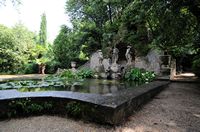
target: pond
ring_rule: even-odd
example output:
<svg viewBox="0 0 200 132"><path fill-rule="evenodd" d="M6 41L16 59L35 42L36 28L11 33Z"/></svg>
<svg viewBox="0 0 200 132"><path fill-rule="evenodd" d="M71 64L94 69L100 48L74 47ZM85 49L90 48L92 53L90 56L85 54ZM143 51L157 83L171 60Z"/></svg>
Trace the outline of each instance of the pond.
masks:
<svg viewBox="0 0 200 132"><path fill-rule="evenodd" d="M17 90L20 92L31 92L50 91L68 91L86 93L105 94L118 92L119 91L125 89L135 88L137 85L138 87L138 83L121 81L117 80L113 80L95 79L86 79L78 82L74 82L73 85L64 85L62 81L58 80L46 80L36 81L32 80L26 81L10 81L5 83L1 83L0 86L0 90L16 89Z"/></svg>

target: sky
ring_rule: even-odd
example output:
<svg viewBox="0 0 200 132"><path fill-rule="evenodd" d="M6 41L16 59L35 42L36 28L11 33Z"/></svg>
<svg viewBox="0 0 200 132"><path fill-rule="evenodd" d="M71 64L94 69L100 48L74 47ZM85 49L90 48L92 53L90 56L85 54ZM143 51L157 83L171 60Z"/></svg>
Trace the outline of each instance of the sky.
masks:
<svg viewBox="0 0 200 132"><path fill-rule="evenodd" d="M55 39L59 32L60 28L60 26L64 24L70 26L68 27L72 27L68 16L65 12L65 6L66 0L21 0L22 4L16 7L17 6L14 7L12 3L8 1L5 6L0 6L0 24L7 25L5 26L11 27L15 25L17 23L22 23L30 30L34 32L39 33L41 20L41 16L44 12L46 14L47 24L47 37L49 42L53 42L54 38Z"/></svg>

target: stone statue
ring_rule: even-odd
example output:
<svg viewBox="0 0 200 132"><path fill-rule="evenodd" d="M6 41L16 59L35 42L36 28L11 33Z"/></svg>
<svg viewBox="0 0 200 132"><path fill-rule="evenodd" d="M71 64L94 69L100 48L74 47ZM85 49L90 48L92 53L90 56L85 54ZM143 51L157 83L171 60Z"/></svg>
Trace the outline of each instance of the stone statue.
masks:
<svg viewBox="0 0 200 132"><path fill-rule="evenodd" d="M132 60L131 51L131 46L127 46L127 48L125 56L127 60L127 64L131 64Z"/></svg>
<svg viewBox="0 0 200 132"><path fill-rule="evenodd" d="M103 63L103 54L101 50L98 50L98 54L99 64L101 66L103 65L102 61Z"/></svg>
<svg viewBox="0 0 200 132"><path fill-rule="evenodd" d="M77 71L76 66L76 62L74 61L71 62L71 68L72 66L71 70L72 72L76 72Z"/></svg>
<svg viewBox="0 0 200 132"><path fill-rule="evenodd" d="M102 78L106 78L106 74L104 69L103 60L104 60L102 51L100 50L98 50L97 53L97 57L98 59L97 60L99 64L97 65L96 65L95 69L96 73L95 77L97 78L101 77Z"/></svg>
<svg viewBox="0 0 200 132"><path fill-rule="evenodd" d="M115 47L114 47L112 55L112 63L115 64L117 63L119 50Z"/></svg>

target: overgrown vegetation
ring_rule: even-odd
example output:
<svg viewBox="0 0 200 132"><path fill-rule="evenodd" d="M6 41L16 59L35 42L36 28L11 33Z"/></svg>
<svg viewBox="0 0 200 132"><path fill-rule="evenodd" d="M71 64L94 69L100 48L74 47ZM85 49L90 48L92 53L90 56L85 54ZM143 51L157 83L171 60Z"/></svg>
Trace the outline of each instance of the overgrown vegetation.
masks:
<svg viewBox="0 0 200 132"><path fill-rule="evenodd" d="M87 78L92 78L94 75L94 71L93 71L90 69L83 69L76 71L78 72L73 72L72 70L68 69L69 70L64 70L63 72L53 75L51 75L45 79L49 80L47 79L55 80L57 77L57 79L62 81L64 85L74 85L80 82L81 82L85 81L83 80Z"/></svg>
<svg viewBox="0 0 200 132"><path fill-rule="evenodd" d="M50 111L53 107L53 103L51 102L31 102L33 101L29 98L24 98L26 99L21 99L10 101L7 107L8 107L7 110L6 114L8 115L6 115L0 114L0 116L5 117L5 116L10 117L14 117L22 115L26 116L28 115L37 114L41 114L45 112L46 111Z"/></svg>
<svg viewBox="0 0 200 132"><path fill-rule="evenodd" d="M195 57L192 65L192 68L196 75L200 77L200 56L196 56L196 59Z"/></svg>
<svg viewBox="0 0 200 132"><path fill-rule="evenodd" d="M124 77L125 80L129 81L133 81L143 83L147 83L153 81L155 79L156 75L154 72L147 71L143 69L133 68L134 69L130 69L130 71L126 72L125 76Z"/></svg>
<svg viewBox="0 0 200 132"><path fill-rule="evenodd" d="M91 114L95 112L95 109L89 105L88 104L84 104L76 101L67 101L60 103L53 101L41 101L30 98L25 98L23 99L10 100L8 103L9 104L3 105L5 106L0 108L5 108L2 110L4 111L0 113L0 117L2 118L6 118L24 116L36 115L47 114L62 114L77 118L79 117L83 117L87 115L89 113ZM59 106L59 110L58 108Z"/></svg>
<svg viewBox="0 0 200 132"><path fill-rule="evenodd" d="M84 45L88 47L84 49L87 53L91 53L100 48L104 50L108 47L112 48L115 44L119 47L123 47L123 45L132 45L134 51L134 55L142 55L147 53L150 48L158 48L168 52L169 53L174 56L180 56L183 54L194 53L197 51L196 46L199 48L199 44L196 43L196 39L199 38L199 14L200 10L199 6L200 4L197 0L191 1L184 0L172 1L155 0L151 1L133 0L90 0L86 2L79 0L68 0L66 3L66 11L69 13L74 29L71 34L75 33L79 34L79 40L75 42L79 45Z"/></svg>
<svg viewBox="0 0 200 132"><path fill-rule="evenodd" d="M85 69L87 68L79 70L78 70L75 72L74 73L71 69L65 70L62 72L55 75L52 76L57 76L61 78L64 78L74 80L79 79L92 78L94 75L94 71L90 69Z"/></svg>
<svg viewBox="0 0 200 132"><path fill-rule="evenodd" d="M34 49L36 44L34 40L34 34L21 24L17 24L15 27L11 28L6 27L2 25L0 25L0 57L0 72L9 73L15 73L22 72L23 66L27 64L29 61L33 59L32 50L33 49Z"/></svg>
<svg viewBox="0 0 200 132"><path fill-rule="evenodd" d="M39 71L39 66L40 64L44 64L48 66L46 70L47 73L53 73L55 72L54 68L58 63L54 61L52 46L48 44L47 45L43 45L37 44L38 40L37 35L27 29L23 24L19 23L12 28L9 28L5 26L1 25L0 26L0 73L38 73Z"/></svg>
<svg viewBox="0 0 200 132"><path fill-rule="evenodd" d="M77 72L77 75L82 78L93 78L94 76L94 71L90 69L85 68L80 70Z"/></svg>

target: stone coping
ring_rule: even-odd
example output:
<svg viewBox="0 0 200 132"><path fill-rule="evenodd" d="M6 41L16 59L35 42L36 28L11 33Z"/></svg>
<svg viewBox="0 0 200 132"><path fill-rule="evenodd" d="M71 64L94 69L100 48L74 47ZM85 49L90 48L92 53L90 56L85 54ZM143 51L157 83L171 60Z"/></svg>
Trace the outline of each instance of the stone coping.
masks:
<svg viewBox="0 0 200 132"><path fill-rule="evenodd" d="M67 91L59 91L37 92L20 92L16 90L0 90L0 104L2 107L9 101L26 98L31 98L40 100L57 100L58 102L73 101L71 100L77 101L84 104L89 104L91 108L91 109L95 108L95 112L93 114L89 113L88 112L88 117L97 122L100 122L112 124L116 125L121 123L136 110L138 109L138 107L147 102L154 96L158 93L170 83L169 81L155 81L150 83L142 85L137 88L129 89L122 90L118 92L110 94L103 94L105 95L96 94L82 93Z"/></svg>
<svg viewBox="0 0 200 132"><path fill-rule="evenodd" d="M22 98L45 98L49 97L56 98L70 99L84 101L82 102L87 102L99 105L115 108L120 105L129 100L149 91L157 87L164 86L162 85L166 85L170 82L166 81L155 81L153 82L136 87L138 88L128 89L122 90L118 92L110 94L102 94L104 95L99 94L81 93L77 92L65 91L55 91L35 92L20 92L16 90L0 90L0 100L4 100Z"/></svg>

